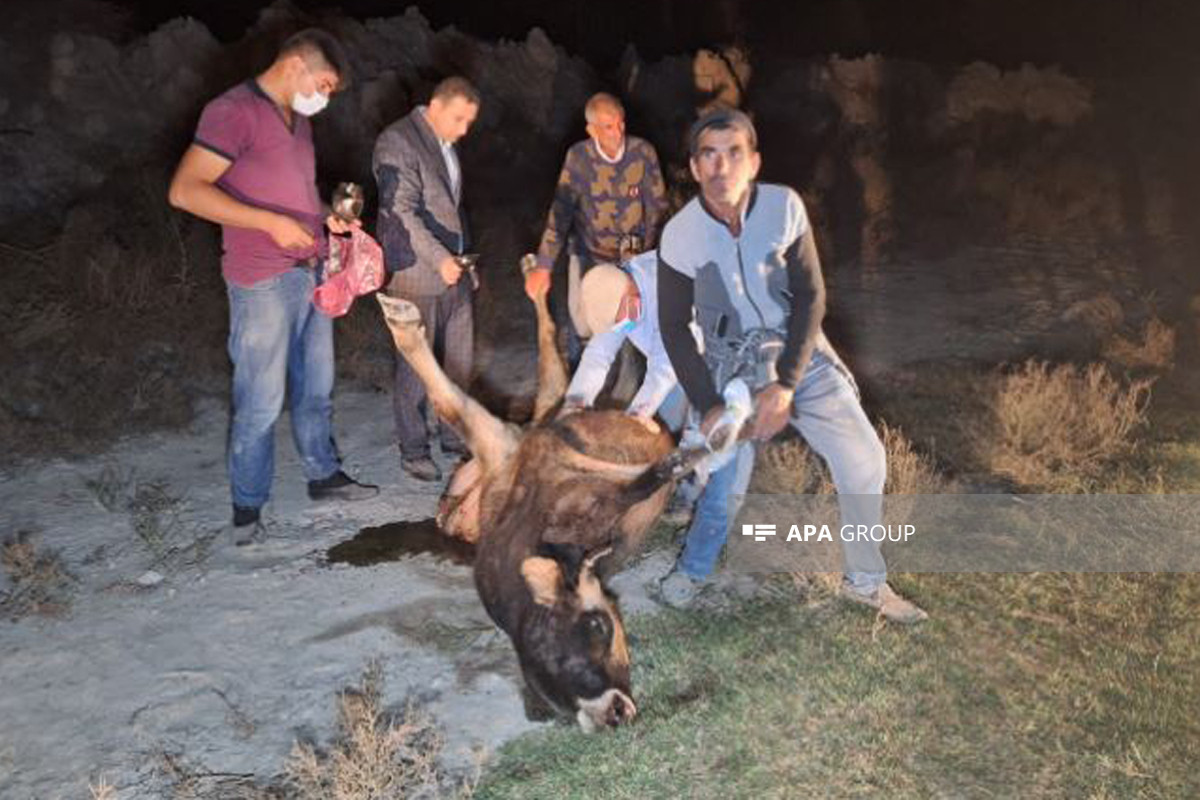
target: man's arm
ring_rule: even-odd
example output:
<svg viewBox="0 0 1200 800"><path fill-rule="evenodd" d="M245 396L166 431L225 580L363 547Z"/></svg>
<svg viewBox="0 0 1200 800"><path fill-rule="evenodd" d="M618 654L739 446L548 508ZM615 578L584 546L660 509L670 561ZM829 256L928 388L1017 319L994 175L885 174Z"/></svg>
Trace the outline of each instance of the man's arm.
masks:
<svg viewBox="0 0 1200 800"><path fill-rule="evenodd" d="M537 263L539 268L548 270L552 269L565 244L572 226L578 201L576 185L576 174L577 169L572 152L569 150L557 182L554 196L537 254Z"/></svg>
<svg viewBox="0 0 1200 800"><path fill-rule="evenodd" d="M764 440L772 438L785 426L790 415L794 394L810 359L825 311L825 290L812 229L808 228L785 252L792 306L788 320L785 346L776 364L778 376L777 381L763 389L756 398L752 436Z"/></svg>
<svg viewBox="0 0 1200 800"><path fill-rule="evenodd" d="M659 306L659 324L664 346L672 367L690 402L703 415L723 403L689 327L693 315L694 293L694 281L672 267L663 259L660 251L657 271Z"/></svg>
<svg viewBox="0 0 1200 800"><path fill-rule="evenodd" d="M285 215L254 207L237 200L215 185L233 162L208 148L193 143L184 154L171 181L167 200L172 206L214 223L262 231L270 235L282 249L307 249L313 245L313 233L296 220Z"/></svg>
<svg viewBox="0 0 1200 800"><path fill-rule="evenodd" d="M810 359L826 311L826 293L814 236L810 226L788 249L785 254L792 307L788 320L785 346L777 362L778 382L786 388L794 390L799 383Z"/></svg>
<svg viewBox="0 0 1200 800"><path fill-rule="evenodd" d="M403 142L391 142L384 140L377 149L375 170L379 191L380 205L389 208L399 221L408 235L415 261L409 268L424 272L429 277L448 283L440 266L452 259L452 254L426 226L418 212L423 208L423 185L416 159Z"/></svg>
<svg viewBox="0 0 1200 800"><path fill-rule="evenodd" d="M677 378L666 351L660 341L647 356L646 376L627 409L630 414L649 418L656 412L666 398L678 383Z"/></svg>
<svg viewBox="0 0 1200 800"><path fill-rule="evenodd" d="M627 336L622 332L610 330L592 337L582 354L579 365L566 391L565 402L567 406L590 407L603 387L613 362Z"/></svg>

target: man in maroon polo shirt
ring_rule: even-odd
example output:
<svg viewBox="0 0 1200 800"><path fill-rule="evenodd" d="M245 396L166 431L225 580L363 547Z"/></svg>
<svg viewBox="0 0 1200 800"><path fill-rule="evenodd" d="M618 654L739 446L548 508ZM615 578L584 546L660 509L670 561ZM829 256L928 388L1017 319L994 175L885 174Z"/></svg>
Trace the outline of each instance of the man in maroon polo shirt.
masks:
<svg viewBox="0 0 1200 800"><path fill-rule="evenodd" d="M310 121L348 81L348 64L338 40L322 30L308 29L288 38L267 71L213 99L204 109L193 141L178 166L168 194L171 205L223 226L223 271L230 302L229 354L234 366L233 411L228 458L232 492L234 541L244 545L262 538L261 508L268 501L274 466L274 424L289 398L293 433L312 500L358 500L376 495L379 488L358 483L343 473L332 434L333 340L331 319L317 312L311 301L326 251L325 227L340 234L348 228L322 208L315 184L315 158Z"/></svg>

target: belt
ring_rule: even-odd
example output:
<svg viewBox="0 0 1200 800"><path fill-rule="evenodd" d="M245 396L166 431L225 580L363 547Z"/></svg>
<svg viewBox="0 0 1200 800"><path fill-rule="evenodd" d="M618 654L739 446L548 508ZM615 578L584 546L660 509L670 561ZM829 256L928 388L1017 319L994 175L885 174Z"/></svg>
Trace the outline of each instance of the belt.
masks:
<svg viewBox="0 0 1200 800"><path fill-rule="evenodd" d="M316 256L312 256L306 259L296 261L292 266L296 268L311 270L315 270L320 262L319 258Z"/></svg>

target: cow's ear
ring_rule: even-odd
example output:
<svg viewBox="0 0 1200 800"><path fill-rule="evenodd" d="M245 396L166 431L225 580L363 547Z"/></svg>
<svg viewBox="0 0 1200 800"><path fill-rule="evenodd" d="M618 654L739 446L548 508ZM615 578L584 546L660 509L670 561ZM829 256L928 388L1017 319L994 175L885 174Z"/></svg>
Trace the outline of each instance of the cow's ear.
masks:
<svg viewBox="0 0 1200 800"><path fill-rule="evenodd" d="M553 606L556 602L561 593L562 571L557 561L552 558L533 556L525 559L521 566L521 573L536 603L547 606Z"/></svg>
<svg viewBox="0 0 1200 800"><path fill-rule="evenodd" d="M568 589L572 588L577 584L586 553L583 547L578 543L567 541L562 541L566 536L556 536L555 529L548 529L544 535L551 540L541 542L537 551L538 556L545 557L556 561L561 571L561 577L564 587Z"/></svg>

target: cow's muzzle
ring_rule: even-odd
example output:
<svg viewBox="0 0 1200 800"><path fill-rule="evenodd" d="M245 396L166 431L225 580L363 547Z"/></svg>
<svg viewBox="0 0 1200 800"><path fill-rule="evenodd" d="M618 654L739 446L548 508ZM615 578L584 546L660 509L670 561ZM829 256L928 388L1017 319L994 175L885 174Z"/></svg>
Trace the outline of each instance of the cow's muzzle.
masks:
<svg viewBox="0 0 1200 800"><path fill-rule="evenodd" d="M633 720L637 713L637 707L630 697L619 689L612 688L597 698L579 701L579 707L576 717L581 728L588 733L604 728L613 728Z"/></svg>

